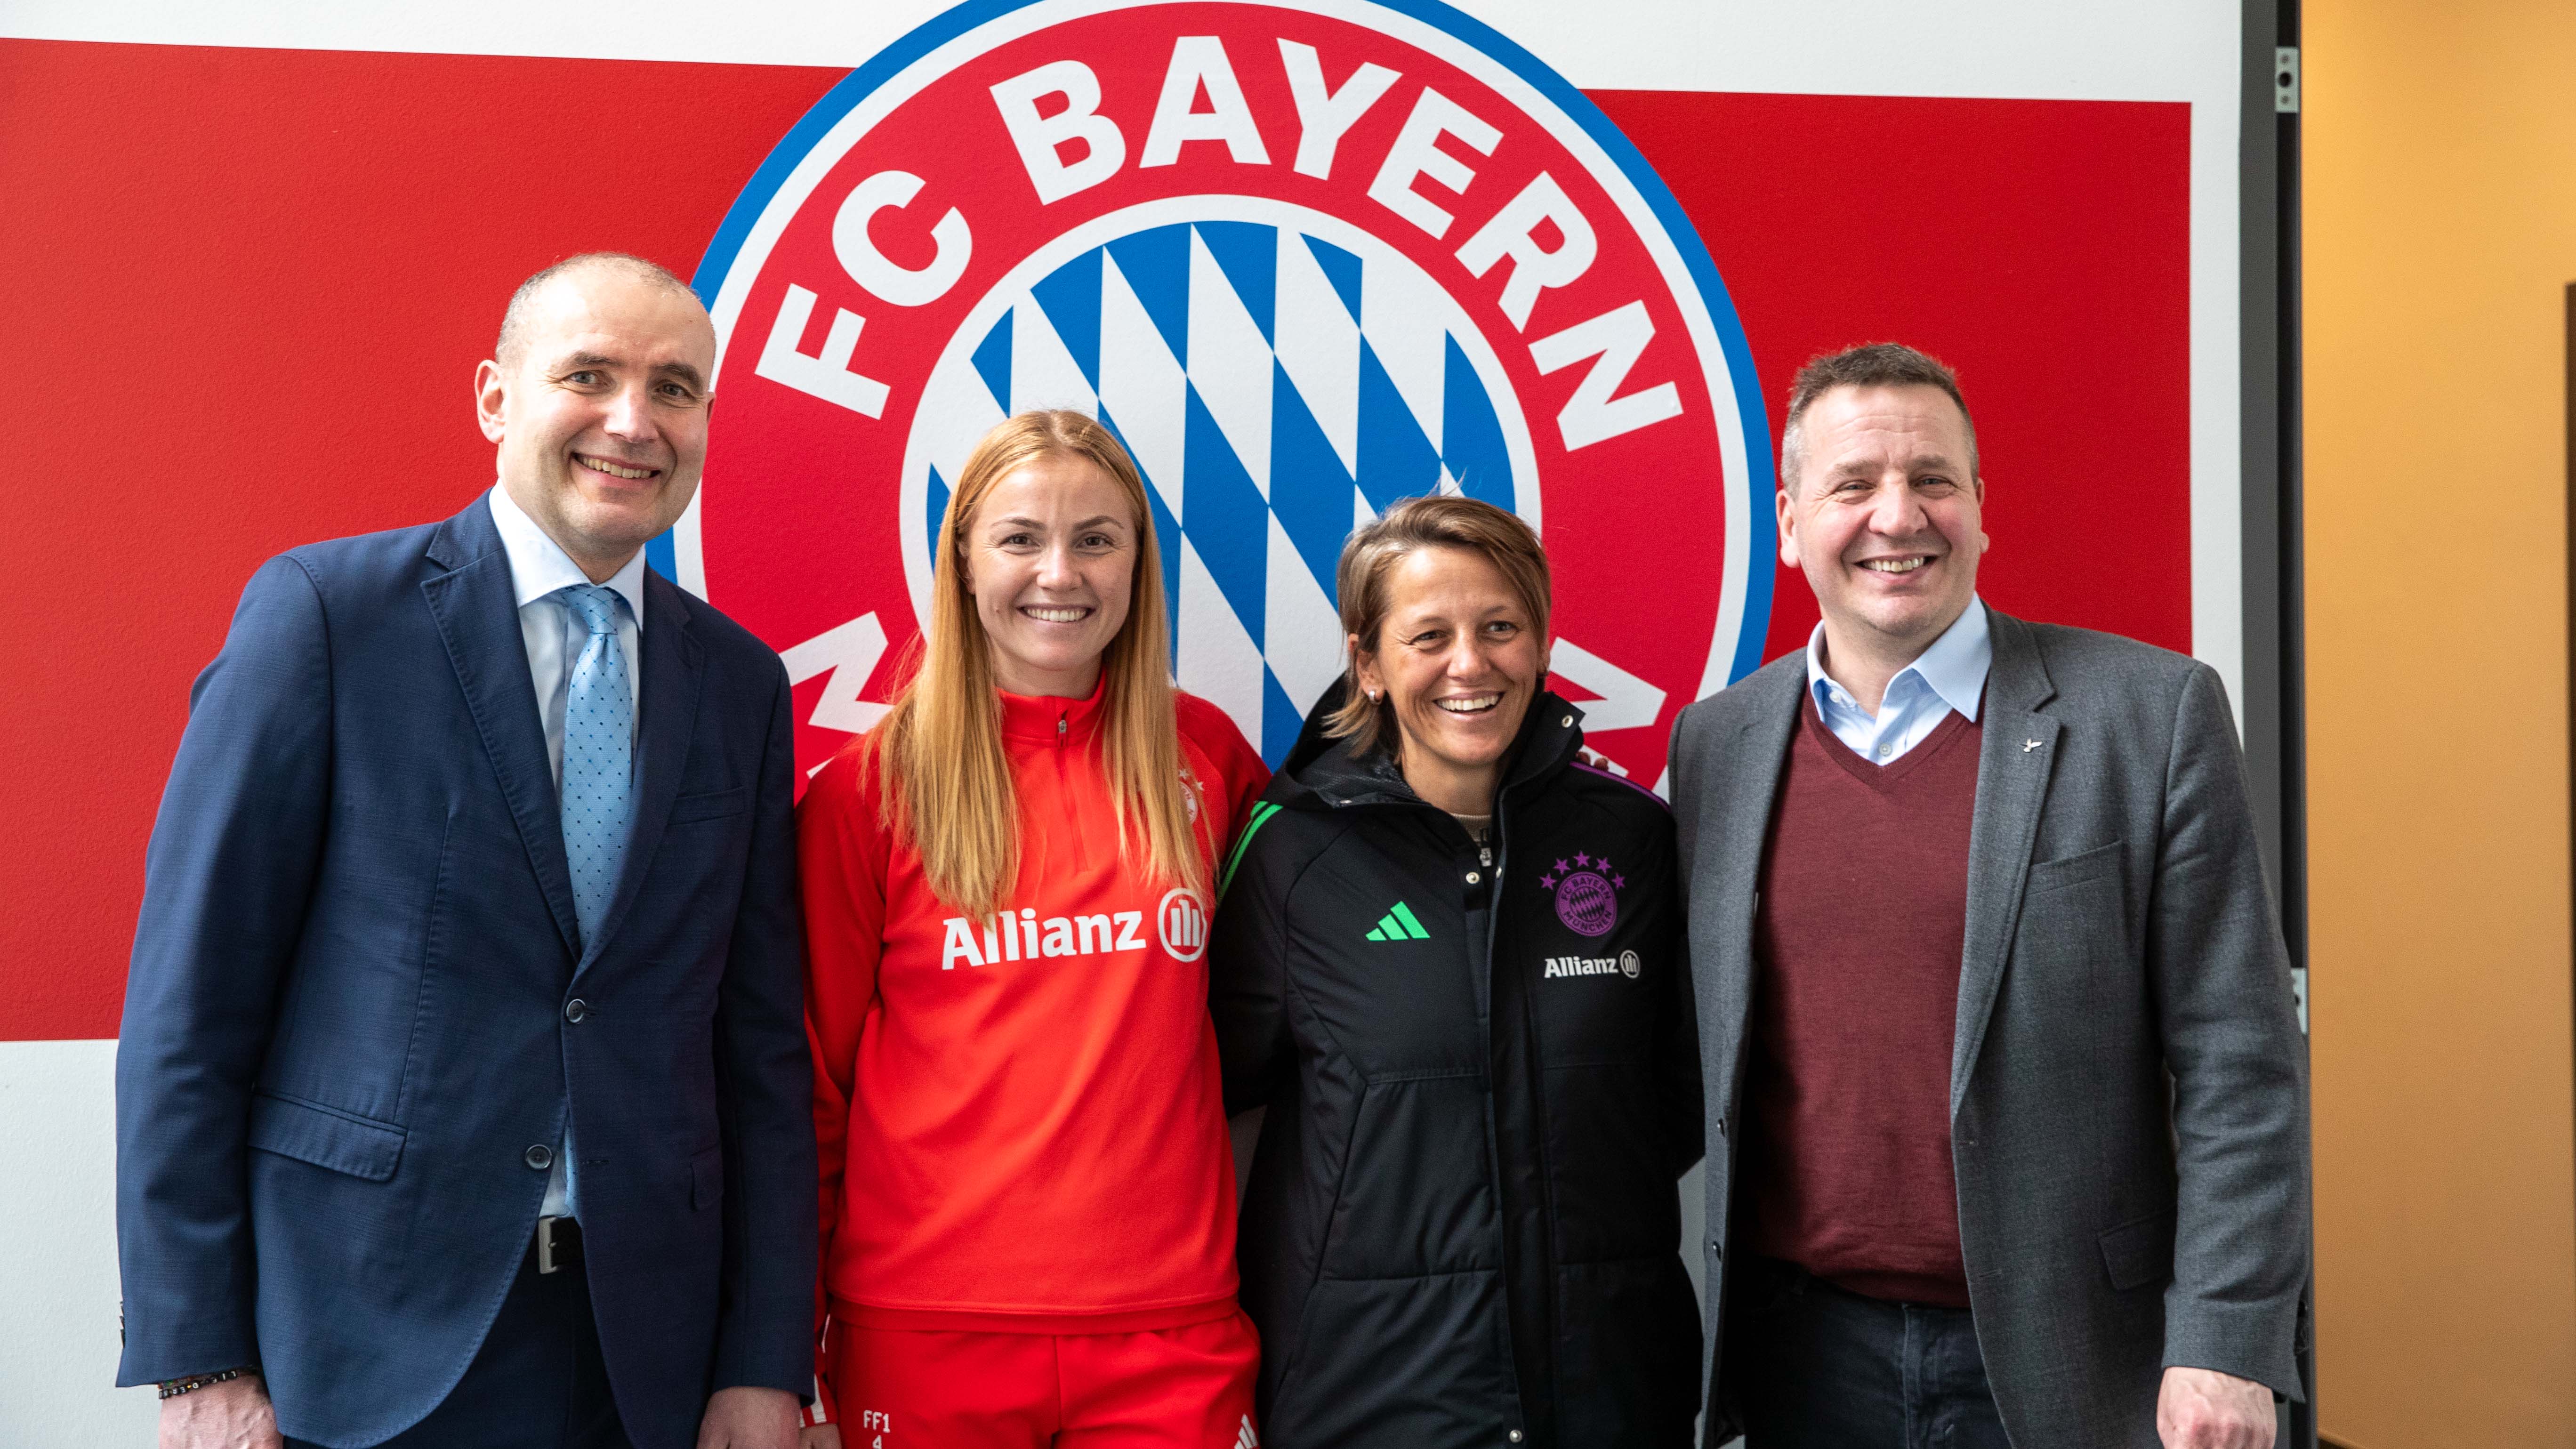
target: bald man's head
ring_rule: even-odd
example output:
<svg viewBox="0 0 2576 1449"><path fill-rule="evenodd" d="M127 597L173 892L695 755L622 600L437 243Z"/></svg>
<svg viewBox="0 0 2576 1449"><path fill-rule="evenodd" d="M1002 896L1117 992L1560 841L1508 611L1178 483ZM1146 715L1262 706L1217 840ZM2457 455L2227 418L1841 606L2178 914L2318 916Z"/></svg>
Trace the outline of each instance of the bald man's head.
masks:
<svg viewBox="0 0 2576 1449"><path fill-rule="evenodd" d="M655 262L626 253L600 251L575 255L542 269L522 282L509 298L495 346L494 359L506 368L515 367L525 346L531 312L539 296L558 281L600 273L616 274L648 285L665 288L696 303L696 294L680 277Z"/></svg>
<svg viewBox="0 0 2576 1449"><path fill-rule="evenodd" d="M475 387L481 429L497 447L497 474L504 491L597 583L611 576L684 511L699 481L706 449L717 341L709 316L694 294L668 271L642 259L618 254L589 254L566 260L529 279L511 300L493 358L478 365Z"/></svg>

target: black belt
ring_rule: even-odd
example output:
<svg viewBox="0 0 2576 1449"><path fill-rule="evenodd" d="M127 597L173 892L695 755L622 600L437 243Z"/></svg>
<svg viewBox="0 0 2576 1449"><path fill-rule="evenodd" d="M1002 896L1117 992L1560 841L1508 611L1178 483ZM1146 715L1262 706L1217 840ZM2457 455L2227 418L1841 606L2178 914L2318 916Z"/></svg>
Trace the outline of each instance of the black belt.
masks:
<svg viewBox="0 0 2576 1449"><path fill-rule="evenodd" d="M542 1216L537 1220L534 1249L539 1274L551 1274L568 1267L578 1267L583 1263L582 1237L578 1221L568 1216Z"/></svg>

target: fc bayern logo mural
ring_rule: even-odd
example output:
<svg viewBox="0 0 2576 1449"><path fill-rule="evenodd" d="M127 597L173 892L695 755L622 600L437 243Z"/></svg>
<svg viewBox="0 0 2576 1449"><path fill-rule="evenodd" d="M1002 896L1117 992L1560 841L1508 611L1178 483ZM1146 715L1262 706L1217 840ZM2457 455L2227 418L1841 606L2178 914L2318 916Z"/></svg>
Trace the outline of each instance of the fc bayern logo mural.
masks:
<svg viewBox="0 0 2576 1449"><path fill-rule="evenodd" d="M824 679L798 737L809 770L880 715L905 647L927 618L933 542L952 485L976 439L1011 412L1065 406L1101 418L1136 457L1154 505L1181 686L1222 706L1274 765L1339 667L1333 569L1346 533L1404 496L1456 492L1511 508L1540 531L1555 567L1555 687L1584 703L1593 745L1641 784L1660 781L1672 715L1760 662L1771 578L1768 433L1742 332L1704 247L1640 155L1574 87L1487 27L1435 3L1311 0L1243 4L1039 0L962 6L898 43L836 88L783 141L736 203L696 277L722 339L716 433L699 499L669 542L676 577L780 648L796 680Z"/></svg>

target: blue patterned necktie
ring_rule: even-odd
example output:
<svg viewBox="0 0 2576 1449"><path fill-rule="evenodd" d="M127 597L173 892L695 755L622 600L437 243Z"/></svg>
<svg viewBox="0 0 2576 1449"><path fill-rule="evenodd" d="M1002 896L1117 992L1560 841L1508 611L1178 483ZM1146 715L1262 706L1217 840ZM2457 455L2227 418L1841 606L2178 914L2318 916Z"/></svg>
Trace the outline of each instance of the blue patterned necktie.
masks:
<svg viewBox="0 0 2576 1449"><path fill-rule="evenodd" d="M634 692L616 629L622 597L604 586L575 584L556 593L587 627L588 637L572 667L567 693L561 768L561 823L584 950L595 942L619 879L631 822Z"/></svg>
<svg viewBox="0 0 2576 1449"><path fill-rule="evenodd" d="M587 638L572 667L567 690L560 782L561 824L574 893L577 921L585 950L596 941L619 878L631 820L634 692L616 628L623 597L598 585L574 585L555 593L587 628ZM569 1117L562 1146L566 1211L578 1217L580 1188Z"/></svg>

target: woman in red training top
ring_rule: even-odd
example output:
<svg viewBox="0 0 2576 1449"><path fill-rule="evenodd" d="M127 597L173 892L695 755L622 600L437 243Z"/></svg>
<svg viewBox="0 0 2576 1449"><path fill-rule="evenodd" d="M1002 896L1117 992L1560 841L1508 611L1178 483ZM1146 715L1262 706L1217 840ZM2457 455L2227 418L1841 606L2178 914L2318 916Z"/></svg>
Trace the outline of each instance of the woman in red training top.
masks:
<svg viewBox="0 0 2576 1449"><path fill-rule="evenodd" d="M821 1180L825 1330L818 1362L824 1411L847 1449L1216 1448L1250 1442L1257 1339L1235 1303L1235 1194L1203 962L1213 858L1259 794L1268 772L1223 713L1173 688L1161 573L1145 487L1125 451L1098 422L1075 412L1013 417L982 439L962 471L939 534L931 626L917 672L883 721L817 774L799 813ZM837 1441L829 1427L807 1430L808 1445Z"/></svg>

